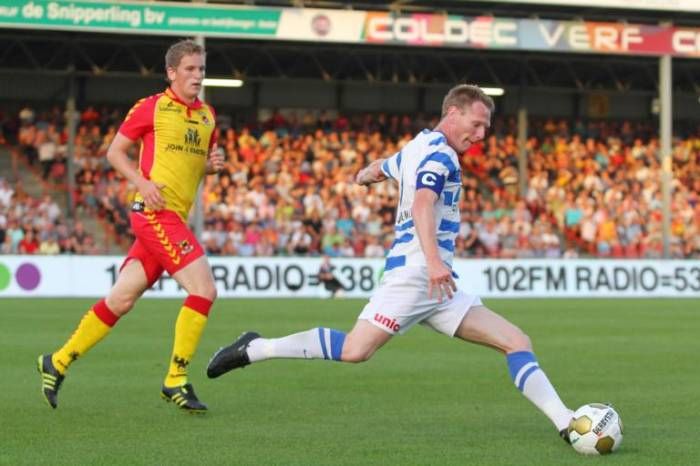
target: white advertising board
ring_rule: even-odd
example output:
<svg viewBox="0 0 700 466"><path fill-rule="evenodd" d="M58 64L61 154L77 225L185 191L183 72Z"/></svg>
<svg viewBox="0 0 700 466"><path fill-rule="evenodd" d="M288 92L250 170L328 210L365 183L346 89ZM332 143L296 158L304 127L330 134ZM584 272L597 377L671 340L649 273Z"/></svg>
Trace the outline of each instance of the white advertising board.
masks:
<svg viewBox="0 0 700 466"><path fill-rule="evenodd" d="M99 297L105 294L114 282L123 258L116 256L0 256L0 297ZM320 262L319 258L265 258L211 257L210 262L220 298L247 297L319 297L324 295L323 286L319 285L317 275ZM337 277L345 287L345 297L367 297L376 286L384 265L382 260L335 259L333 263ZM182 297L187 294L165 273L145 295L149 297Z"/></svg>
<svg viewBox="0 0 700 466"><path fill-rule="evenodd" d="M459 287L466 292L488 298L573 297L678 297L700 298L700 261L624 260L472 260L456 260L454 267ZM105 295L115 280L122 258L114 256L0 256L0 297L100 297ZM317 277L320 258L263 258L211 257L210 262L220 298L252 297L279 298L328 296ZM337 259L332 260L335 274L344 286L346 297L366 298L378 286L385 262L379 259ZM146 293L147 297L185 297L185 292L169 277L165 275Z"/></svg>

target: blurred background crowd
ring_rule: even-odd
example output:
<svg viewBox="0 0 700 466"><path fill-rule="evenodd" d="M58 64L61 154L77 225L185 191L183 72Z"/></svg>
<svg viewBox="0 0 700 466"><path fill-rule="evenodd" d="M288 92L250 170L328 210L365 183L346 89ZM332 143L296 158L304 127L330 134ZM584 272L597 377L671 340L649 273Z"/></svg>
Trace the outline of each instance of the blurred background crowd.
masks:
<svg viewBox="0 0 700 466"><path fill-rule="evenodd" d="M543 258L576 257L655 258L662 256L661 189L658 139L655 122L605 121L530 120L527 144L527 177L521 190L515 119L496 118L487 139L460 156L464 189L460 203L462 220L454 254L459 257ZM201 240L209 255L265 256L326 254L332 257L381 257L392 244L397 188L393 182L379 183L367 188L353 184L355 173L370 161L395 154L421 129L434 127L438 116L371 114L339 115L335 113L270 111L255 122L238 122L225 115L218 117L219 147L226 152L226 168L220 175L207 177L202 191L205 225ZM88 107L81 112L75 144L75 184L70 196L79 210L100 219L111 237L124 250L131 242L127 211L134 188L110 168L105 156L126 109ZM95 254L105 252L79 221L70 221L51 195L29 196L21 183L7 173L0 180L0 243L3 254ZM61 108L39 111L26 107L17 114L0 114L0 142L12 149L14 170L30 169L41 184L55 192L68 188L66 123ZM671 253L674 258L700 258L700 129L691 127L673 141L673 157Z"/></svg>

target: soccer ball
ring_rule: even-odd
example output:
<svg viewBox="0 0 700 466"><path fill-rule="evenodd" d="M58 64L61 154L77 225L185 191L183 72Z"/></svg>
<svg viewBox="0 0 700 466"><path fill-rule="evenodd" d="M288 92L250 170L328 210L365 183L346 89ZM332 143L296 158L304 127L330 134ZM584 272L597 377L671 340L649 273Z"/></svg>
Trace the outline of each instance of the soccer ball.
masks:
<svg viewBox="0 0 700 466"><path fill-rule="evenodd" d="M590 403L582 406L576 410L569 425L568 432L572 447L578 452L587 455L601 455L611 453L618 449L623 439L623 426L619 415L612 406L598 403Z"/></svg>

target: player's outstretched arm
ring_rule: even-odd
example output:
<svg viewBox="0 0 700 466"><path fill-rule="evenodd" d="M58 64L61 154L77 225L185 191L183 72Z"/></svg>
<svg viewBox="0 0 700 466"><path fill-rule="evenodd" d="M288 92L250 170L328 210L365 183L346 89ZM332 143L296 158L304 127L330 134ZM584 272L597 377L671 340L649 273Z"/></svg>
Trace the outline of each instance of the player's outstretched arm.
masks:
<svg viewBox="0 0 700 466"><path fill-rule="evenodd" d="M386 180L387 176L383 172L381 169L381 165L386 159L377 159L372 162L366 167L362 169L357 173L355 181L361 185L369 185L378 182Z"/></svg>
<svg viewBox="0 0 700 466"><path fill-rule="evenodd" d="M144 201L149 208L156 210L160 210L165 207L165 203L160 191L164 186L146 179L142 176L129 158L127 151L135 142L120 133L117 133L109 147L107 153L107 159L114 168L128 180L136 186Z"/></svg>
<svg viewBox="0 0 700 466"><path fill-rule="evenodd" d="M450 270L441 259L438 248L434 210L434 205L438 198L437 194L429 189L420 189L416 191L412 209L412 216L421 247L426 260L429 283L428 293L429 297L436 295L438 301L442 301L443 297L452 298L456 286Z"/></svg>

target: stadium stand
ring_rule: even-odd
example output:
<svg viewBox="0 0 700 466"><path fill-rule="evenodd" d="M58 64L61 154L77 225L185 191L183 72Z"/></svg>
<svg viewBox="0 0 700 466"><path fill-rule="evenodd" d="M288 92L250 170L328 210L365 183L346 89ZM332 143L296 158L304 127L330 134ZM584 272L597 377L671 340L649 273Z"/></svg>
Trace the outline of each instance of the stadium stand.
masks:
<svg viewBox="0 0 700 466"><path fill-rule="evenodd" d="M4 179L0 179L0 253L5 254L99 254L104 252L95 242L94 236L85 231L83 224L79 222L71 223L67 222L59 206L49 195L39 199L28 195L17 182L13 185Z"/></svg>
<svg viewBox="0 0 700 466"><path fill-rule="evenodd" d="M456 246L457 257L547 258L568 257L657 258L662 254L658 138L650 122L532 119L527 147L528 173L525 195L520 195L515 121L511 118L496 118L491 136L482 144L474 145L462 158L464 192L462 203L463 220ZM205 226L202 241L210 255L266 256L327 254L332 257L380 257L392 243L396 189L388 182L368 189L353 184L353 176L364 163L397 152L417 130L434 124L436 117L377 114L332 115L322 112L297 114L274 111L267 120L230 128L230 119L222 116L219 146L225 149L228 161L226 170L217 177L209 177L204 187ZM76 188L73 195L76 205L106 221L114 238L126 247L129 239L128 207L133 188L111 170L104 156L122 115L120 109L87 107L82 113L76 141ZM700 169L700 132L692 128L673 143L674 176L672 257L700 257ZM16 132L17 147L28 164L39 167L43 180L60 186L66 185L64 120L58 108L40 113L26 106L13 120L5 118L4 131L10 141ZM78 252L78 248L59 243L61 252Z"/></svg>

